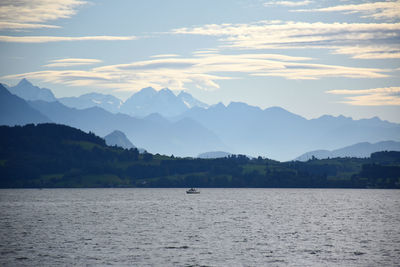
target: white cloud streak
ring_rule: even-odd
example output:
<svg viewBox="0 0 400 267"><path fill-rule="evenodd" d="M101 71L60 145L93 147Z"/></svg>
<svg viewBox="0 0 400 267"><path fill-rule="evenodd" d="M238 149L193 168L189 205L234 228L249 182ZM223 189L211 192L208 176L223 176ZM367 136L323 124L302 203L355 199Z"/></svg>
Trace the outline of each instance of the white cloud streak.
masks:
<svg viewBox="0 0 400 267"><path fill-rule="evenodd" d="M52 28L57 26L43 24L41 23L62 18L68 18L76 14L76 8L86 3L86 1L74 0L2 0L0 3L0 29L23 29L40 28Z"/></svg>
<svg viewBox="0 0 400 267"><path fill-rule="evenodd" d="M326 23L318 22L314 23L302 22L259 21L259 22L247 24L211 24L198 27L186 28L181 28L172 30L172 34L202 35L219 37L222 43L222 47L234 49L293 49L316 48L325 48L330 49L337 54L350 54L355 57L359 58L368 59L369 54L373 58L379 58L379 53L384 53L381 58L397 58L397 53L399 46L398 40L400 36L400 23ZM361 49L370 49L375 46L373 53L365 53L361 54L355 50L343 49L342 48L358 46ZM388 49L393 52L387 53L386 50Z"/></svg>
<svg viewBox="0 0 400 267"><path fill-rule="evenodd" d="M360 106L400 106L400 87L387 87L383 88L379 88L360 90L336 90L326 91L330 94L341 95L352 95L345 97L344 103L351 105Z"/></svg>
<svg viewBox="0 0 400 267"><path fill-rule="evenodd" d="M26 23L7 22L4 22L0 21L0 30L5 29L10 29L19 30L26 29L45 28L60 28L59 26L42 24Z"/></svg>
<svg viewBox="0 0 400 267"><path fill-rule="evenodd" d="M269 6L282 6L291 7L304 6L308 5L313 2L309 0L304 0L306 1L271 1L264 3L264 6L268 7Z"/></svg>
<svg viewBox="0 0 400 267"><path fill-rule="evenodd" d="M147 86L151 86L157 89L167 87L174 90L180 90L187 89L185 85L192 84L205 90L211 90L219 87L218 81L232 79L239 79L245 76L257 76L280 77L287 79L319 79L327 77L372 78L379 78L388 77L387 72L392 71L383 69L350 67L309 63L312 59L304 57L294 57L277 54L237 54L233 55L219 54L209 54L197 54L189 58L176 57L168 58L163 57L123 64L101 66L87 70L51 70L32 72L5 76L4 79L19 79L23 78L38 79L47 82L72 86L87 86L109 88L124 91L134 91ZM59 60L53 64L66 64L75 62L63 60ZM79 63L84 61L74 61Z"/></svg>
<svg viewBox="0 0 400 267"><path fill-rule="evenodd" d="M159 55L154 55L150 57L153 58L162 58L175 57L179 57L179 55L175 54L161 54Z"/></svg>
<svg viewBox="0 0 400 267"><path fill-rule="evenodd" d="M334 54L345 54L350 55L354 58L359 59L388 59L392 58L393 59L400 58L400 44L394 44L390 45L380 44L381 45L363 46L356 45L352 46L348 46L338 47L334 48Z"/></svg>
<svg viewBox="0 0 400 267"><path fill-rule="evenodd" d="M294 10L292 11L303 12L340 12L348 14L352 14L361 13L363 18L384 19L400 19L400 0L394 1L386 1L356 4L341 5L323 8L314 9L310 9Z"/></svg>
<svg viewBox="0 0 400 267"><path fill-rule="evenodd" d="M23 43L45 43L52 42L75 41L120 41L133 40L138 38L135 36L84 36L76 37L56 36L0 36L0 42Z"/></svg>
<svg viewBox="0 0 400 267"><path fill-rule="evenodd" d="M44 65L44 67L68 67L86 65L90 65L100 63L103 61L96 59L91 59L73 58L67 58L63 59L53 60L49 61L52 63Z"/></svg>

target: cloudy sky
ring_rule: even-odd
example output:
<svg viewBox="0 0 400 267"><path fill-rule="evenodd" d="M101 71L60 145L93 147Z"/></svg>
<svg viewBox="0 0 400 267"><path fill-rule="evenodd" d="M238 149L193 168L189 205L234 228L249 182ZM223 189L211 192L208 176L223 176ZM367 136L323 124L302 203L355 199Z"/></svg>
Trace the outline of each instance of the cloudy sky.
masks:
<svg viewBox="0 0 400 267"><path fill-rule="evenodd" d="M313 0L297 1L225 0L200 1L188 0L148 0L144 1L118 0L1 0L0 5L0 81L12 86L25 77L40 86L50 88L57 97L75 96L94 91L111 94L124 99L144 87L151 86L156 89L169 88L176 91L185 90L201 100L210 104L238 101L262 107L279 106L308 118L314 118L326 114L350 116L354 118L367 118L375 116L391 121L400 122L400 0L390 1Z"/></svg>

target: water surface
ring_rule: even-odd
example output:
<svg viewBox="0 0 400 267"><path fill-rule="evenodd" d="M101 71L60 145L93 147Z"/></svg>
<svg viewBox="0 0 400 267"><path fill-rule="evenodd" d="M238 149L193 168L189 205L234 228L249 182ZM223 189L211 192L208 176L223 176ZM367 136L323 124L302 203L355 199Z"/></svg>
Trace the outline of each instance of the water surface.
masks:
<svg viewBox="0 0 400 267"><path fill-rule="evenodd" d="M170 266L306 266L396 266L400 261L400 190L275 189L202 189L200 195L186 195L184 189L48 189L32 190L0 190L0 266L103 265Z"/></svg>

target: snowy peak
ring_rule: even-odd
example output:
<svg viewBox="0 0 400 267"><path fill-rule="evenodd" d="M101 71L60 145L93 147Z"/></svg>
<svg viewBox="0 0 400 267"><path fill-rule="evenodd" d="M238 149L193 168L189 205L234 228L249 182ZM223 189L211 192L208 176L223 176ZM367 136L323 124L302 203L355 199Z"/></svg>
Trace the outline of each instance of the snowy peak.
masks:
<svg viewBox="0 0 400 267"><path fill-rule="evenodd" d="M59 101L66 106L79 109L84 109L94 107L99 107L111 112L115 113L119 112L119 109L122 104L121 100L111 95L107 95L98 93L90 93L75 97L68 97L60 98Z"/></svg>
<svg viewBox="0 0 400 267"><path fill-rule="evenodd" d="M144 117L149 115L153 113L158 113L166 117L171 117L179 115L191 108L196 106L207 107L207 105L199 101L191 96L190 94L181 92L177 97L174 92L167 88L157 91L151 87L147 87L134 94L129 98L125 101L121 107L121 112L126 113L130 115L140 117Z"/></svg>
<svg viewBox="0 0 400 267"><path fill-rule="evenodd" d="M182 91L177 96L188 108L199 107L204 108L208 108L209 106L209 105L200 101L196 99L190 94L186 92Z"/></svg>

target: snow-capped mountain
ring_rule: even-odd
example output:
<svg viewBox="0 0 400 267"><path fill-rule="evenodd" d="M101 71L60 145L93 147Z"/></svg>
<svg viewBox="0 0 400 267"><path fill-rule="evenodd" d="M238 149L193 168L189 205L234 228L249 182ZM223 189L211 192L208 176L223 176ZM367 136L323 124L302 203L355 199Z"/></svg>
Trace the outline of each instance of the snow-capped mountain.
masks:
<svg viewBox="0 0 400 267"><path fill-rule="evenodd" d="M184 91L181 91L178 95L177 97L183 101L185 105L189 108L198 107L205 108L209 107L209 105L205 103L200 101L195 98L190 94Z"/></svg>
<svg viewBox="0 0 400 267"><path fill-rule="evenodd" d="M58 101L67 106L79 109L83 109L97 106L102 108L113 113L116 113L120 111L120 108L123 102L119 99L111 95L107 95L98 93L90 93L75 97L69 97L59 98Z"/></svg>
<svg viewBox="0 0 400 267"><path fill-rule="evenodd" d="M139 117L144 117L153 113L158 113L166 117L171 117L176 116L184 112L189 109L189 108L181 98L177 96L170 90L166 88L159 91L157 91L151 87L147 87L134 94L129 98L125 101L121 107L121 112L134 116Z"/></svg>

